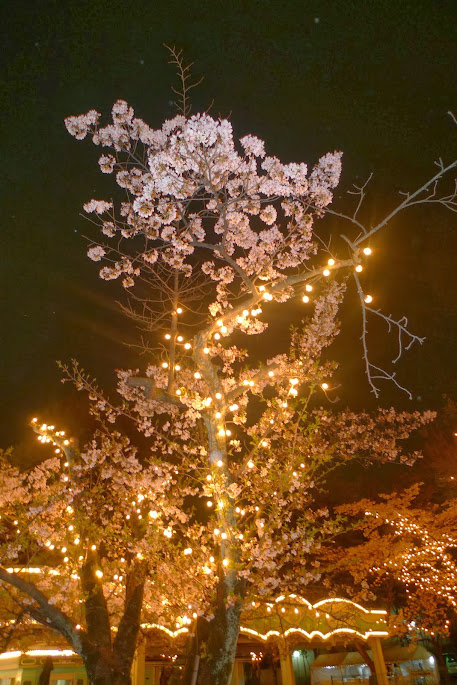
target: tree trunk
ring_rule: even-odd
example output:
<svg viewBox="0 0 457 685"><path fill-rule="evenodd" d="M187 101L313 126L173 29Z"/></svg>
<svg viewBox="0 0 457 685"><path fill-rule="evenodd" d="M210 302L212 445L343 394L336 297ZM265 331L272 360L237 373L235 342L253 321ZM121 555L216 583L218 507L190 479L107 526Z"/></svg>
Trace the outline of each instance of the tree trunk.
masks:
<svg viewBox="0 0 457 685"><path fill-rule="evenodd" d="M242 605L242 598L229 606L226 605L226 601L219 601L215 607L214 618L209 622L202 620L198 622L196 634L192 640L187 657L187 663L179 682L183 685L191 685L192 681L196 654L199 654L200 658L196 685L230 685L235 658L238 638Z"/></svg>
<svg viewBox="0 0 457 685"><path fill-rule="evenodd" d="M205 651L201 650L199 670L197 680L197 685L230 685L231 678L236 654L236 650L239 632L241 609L242 603L238 602L227 608L223 605L219 605L216 609L214 618L208 625L208 638Z"/></svg>
<svg viewBox="0 0 457 685"><path fill-rule="evenodd" d="M88 677L89 685L131 685L131 680L130 670L124 666L124 660L120 660L112 652L104 653L98 650L96 654L93 653L88 656L83 654L83 659Z"/></svg>

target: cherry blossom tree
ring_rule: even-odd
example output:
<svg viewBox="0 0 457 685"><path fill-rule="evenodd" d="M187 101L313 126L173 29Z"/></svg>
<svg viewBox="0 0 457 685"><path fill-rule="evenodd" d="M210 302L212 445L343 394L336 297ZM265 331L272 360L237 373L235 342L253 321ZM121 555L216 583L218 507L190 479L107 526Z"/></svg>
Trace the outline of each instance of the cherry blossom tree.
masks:
<svg viewBox="0 0 457 685"><path fill-rule="evenodd" d="M366 460L415 460L404 444L411 432L428 421L431 415L381 409L375 414L328 411L317 407L319 394L332 398L332 377L337 366L326 360L326 351L340 331L337 317L349 276L354 277L362 314L362 344L368 382L375 395L383 378L403 387L394 373L369 360L366 329L370 315L380 317L397 336L398 356L420 338L408 330L406 318L396 319L371 307L372 297L363 291L360 274L371 251L370 240L400 210L427 201L455 208L455 195L439 194L438 183L457 163L441 164L436 174L369 229L359 219L367 185L357 189L355 212L344 215L331 208L332 193L340 178L341 152L326 153L310 170L305 163L285 163L266 153L264 142L250 134L236 142L230 121L188 112L184 79L182 113L154 131L122 100L114 104L111 123L102 127L97 111L65 119L68 131L79 141L90 135L94 144L105 149L98 160L102 173L115 175L118 195L109 200L91 199L83 208L102 233L89 245L88 258L101 264L100 278L119 282L129 296L123 307L143 332L144 368L118 371L118 400L110 399L75 363L64 367L65 376L87 392L101 427L91 443L80 449L46 424L36 428L41 438L65 453L24 475L13 471L3 519L3 557L12 567L0 570L0 579L23 613L61 633L84 658L90 678L126 682L142 618L192 626L186 682L209 683L225 685L230 681L242 610L248 602L268 602L276 592L298 592L320 578L319 552L340 530L342 522L318 502L327 472L355 457ZM351 229L333 250L318 233L319 220L327 215L337 217ZM34 582L23 577L34 556L49 569ZM282 317L280 336L275 331L275 317Z"/></svg>
<svg viewBox="0 0 457 685"><path fill-rule="evenodd" d="M327 564L331 560L335 565L335 575L342 579L345 573L351 578L349 584L355 597L373 596L372 591L391 608L390 626L392 633L423 642L436 656L442 682L450 682L443 651L444 640L449 637L451 623L455 619L457 603L456 583L457 517L456 501L452 499L440 504L417 505L420 492L420 484L415 484L405 491L382 496L381 501L362 500L353 504L340 507L338 512L352 519L355 530L361 531L362 537L358 544L344 545L344 563L340 562L343 548L339 546L328 552Z"/></svg>

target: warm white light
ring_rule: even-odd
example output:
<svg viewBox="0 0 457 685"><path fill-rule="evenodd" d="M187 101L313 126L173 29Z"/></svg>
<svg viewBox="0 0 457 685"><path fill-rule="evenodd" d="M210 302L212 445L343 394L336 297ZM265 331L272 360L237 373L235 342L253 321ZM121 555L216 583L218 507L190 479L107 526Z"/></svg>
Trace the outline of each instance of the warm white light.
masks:
<svg viewBox="0 0 457 685"><path fill-rule="evenodd" d="M239 408L237 404L235 403L231 405L230 404L229 410L233 412L234 411L235 411Z"/></svg>
<svg viewBox="0 0 457 685"><path fill-rule="evenodd" d="M181 307L178 307L176 311L177 314L181 314L183 311Z"/></svg>
<svg viewBox="0 0 457 685"><path fill-rule="evenodd" d="M194 373L194 378L196 379L200 379L201 377L200 371L199 373L198 371Z"/></svg>
<svg viewBox="0 0 457 685"><path fill-rule="evenodd" d="M360 264L356 266L355 269L356 272L360 273L363 269L362 264L361 266Z"/></svg>
<svg viewBox="0 0 457 685"><path fill-rule="evenodd" d="M330 270L328 269L324 269L323 271L323 275L324 277L328 277L330 274Z"/></svg>
<svg viewBox="0 0 457 685"><path fill-rule="evenodd" d="M217 462L217 466L220 467L224 466L223 465L223 461L222 460L218 460Z"/></svg>
<svg viewBox="0 0 457 685"><path fill-rule="evenodd" d="M191 349L191 345L188 341L186 344L185 342L184 348L187 350Z"/></svg>
<svg viewBox="0 0 457 685"><path fill-rule="evenodd" d="M209 348L207 347L206 346L203 350L204 354L209 354Z"/></svg>
<svg viewBox="0 0 457 685"><path fill-rule="evenodd" d="M373 297L370 295L368 295L366 296L364 301L367 303L371 303L373 301Z"/></svg>
<svg viewBox="0 0 457 685"><path fill-rule="evenodd" d="M219 392L218 391L215 395L216 399L220 400L222 398L222 394Z"/></svg>
<svg viewBox="0 0 457 685"><path fill-rule="evenodd" d="M367 247L363 249L363 253L367 256L369 256L372 252L371 248Z"/></svg>
<svg viewBox="0 0 457 685"><path fill-rule="evenodd" d="M178 364L176 364L174 368L175 368L176 371L180 371L181 370L181 366Z"/></svg>
<svg viewBox="0 0 457 685"><path fill-rule="evenodd" d="M213 506L213 502L209 500L207 502L207 507L211 508Z"/></svg>
<svg viewBox="0 0 457 685"><path fill-rule="evenodd" d="M97 569L95 573L95 574L98 578L102 578L103 576L103 572L101 570Z"/></svg>
<svg viewBox="0 0 457 685"><path fill-rule="evenodd" d="M179 342L183 342L183 336L179 335L177 337L177 341Z"/></svg>
<svg viewBox="0 0 457 685"><path fill-rule="evenodd" d="M217 326L221 327L223 326L223 322L220 318L216 323L217 323Z"/></svg>
<svg viewBox="0 0 457 685"><path fill-rule="evenodd" d="M325 382L321 384L321 386L323 390L327 390L329 387L329 385Z"/></svg>
<svg viewBox="0 0 457 685"><path fill-rule="evenodd" d="M335 260L332 258L331 257L328 261L328 265L331 266L333 266L335 264Z"/></svg>
<svg viewBox="0 0 457 685"><path fill-rule="evenodd" d="M215 416L218 420L219 419L222 417L222 414L219 410L218 412L216 412Z"/></svg>
<svg viewBox="0 0 457 685"><path fill-rule="evenodd" d="M227 333L228 330L226 326L222 326L221 328L221 332L224 334Z"/></svg>
<svg viewBox="0 0 457 685"><path fill-rule="evenodd" d="M214 338L217 340L219 340L221 337L219 333L217 331L214 335Z"/></svg>
<svg viewBox="0 0 457 685"><path fill-rule="evenodd" d="M308 297L310 296L305 295L302 297L302 301L305 303L308 303L310 298Z"/></svg>
<svg viewBox="0 0 457 685"><path fill-rule="evenodd" d="M170 340L171 338L171 336L168 332L165 336L166 341L167 340Z"/></svg>
<svg viewBox="0 0 457 685"><path fill-rule="evenodd" d="M307 292L311 292L313 290L313 286L309 284L308 283L305 287L305 288Z"/></svg>
<svg viewBox="0 0 457 685"><path fill-rule="evenodd" d="M223 566L226 567L229 565L229 560L226 558L224 558L222 562Z"/></svg>
<svg viewBox="0 0 457 685"><path fill-rule="evenodd" d="M167 362L163 362L162 364L162 368L166 369L167 367L168 369L168 364Z"/></svg>
<svg viewBox="0 0 457 685"><path fill-rule="evenodd" d="M251 460L250 459L247 463L247 467L251 469L254 468L254 462Z"/></svg>

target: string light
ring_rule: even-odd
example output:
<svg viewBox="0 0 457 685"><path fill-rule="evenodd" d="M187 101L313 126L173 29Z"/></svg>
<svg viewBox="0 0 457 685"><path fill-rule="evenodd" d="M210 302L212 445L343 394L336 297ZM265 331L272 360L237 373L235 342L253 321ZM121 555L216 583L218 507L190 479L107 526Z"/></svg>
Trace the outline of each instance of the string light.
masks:
<svg viewBox="0 0 457 685"><path fill-rule="evenodd" d="M323 271L323 275L324 277L328 277L330 274L330 270L328 269L324 269Z"/></svg>
<svg viewBox="0 0 457 685"><path fill-rule="evenodd" d="M355 268L355 271L359 273L363 270L363 269L362 265L358 264Z"/></svg>
<svg viewBox="0 0 457 685"><path fill-rule="evenodd" d="M373 297L371 295L367 295L364 299L365 302L367 303L371 303L373 301Z"/></svg>
<svg viewBox="0 0 457 685"><path fill-rule="evenodd" d="M364 255L368 256L372 253L372 249L368 247L365 247L363 250Z"/></svg>

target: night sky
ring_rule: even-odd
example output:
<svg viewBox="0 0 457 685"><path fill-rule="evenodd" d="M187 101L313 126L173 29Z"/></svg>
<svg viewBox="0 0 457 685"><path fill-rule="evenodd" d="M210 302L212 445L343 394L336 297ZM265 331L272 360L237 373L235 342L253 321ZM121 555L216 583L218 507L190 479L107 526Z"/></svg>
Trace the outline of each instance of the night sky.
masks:
<svg viewBox="0 0 457 685"><path fill-rule="evenodd" d="M67 414L73 391L59 383L60 373L54 360L75 357L103 383L110 383L110 369L138 364L133 348L124 345L135 341L134 329L116 310L112 285L99 281L95 267L85 257L88 224L80 215L82 203L91 197L103 197L108 181L97 172L97 148L71 139L63 125L64 117L94 108L107 114L116 98L127 99L138 115L155 127L174 114L171 89L175 76L162 43L182 47L197 76L205 75L203 83L194 93L194 111L212 105L212 115L231 116L237 135L253 133L267 140L267 151L287 161L314 162L328 150L342 149L344 171L339 193L375 173L365 211L368 224L381 217L396 200L398 190L412 190L433 174L435 158L449 162L457 157L457 129L446 112L456 111L457 7L455 0L343 1L248 0L92 2L16 0L3 9L0 130L2 146L0 281L1 285L0 382L2 404L0 446L23 440L32 414L57 423L60 406ZM402 361L397 372L415 395L409 404L394 388L385 388L381 403L424 408L438 407L444 392L457 399L456 290L457 216L436 207L404 214L373 242L374 254L365 282L385 311L408 315L413 329L428 341ZM360 332L360 314L350 299L343 312L346 322L334 355L341 364L341 405L375 406L363 376L357 343ZM382 356L385 343L374 340L374 352Z"/></svg>

